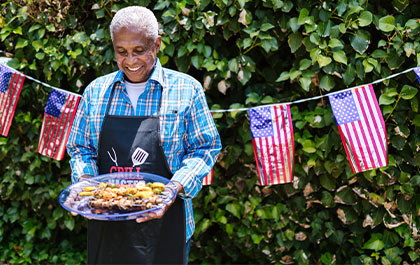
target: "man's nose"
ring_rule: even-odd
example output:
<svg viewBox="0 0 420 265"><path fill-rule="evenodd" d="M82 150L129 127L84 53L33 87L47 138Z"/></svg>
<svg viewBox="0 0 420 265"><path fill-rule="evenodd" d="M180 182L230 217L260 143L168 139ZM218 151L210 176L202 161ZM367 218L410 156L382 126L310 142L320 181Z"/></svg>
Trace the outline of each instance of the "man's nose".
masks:
<svg viewBox="0 0 420 265"><path fill-rule="evenodd" d="M129 53L127 57L127 62L128 64L135 63L137 59L137 58L134 54L130 53Z"/></svg>

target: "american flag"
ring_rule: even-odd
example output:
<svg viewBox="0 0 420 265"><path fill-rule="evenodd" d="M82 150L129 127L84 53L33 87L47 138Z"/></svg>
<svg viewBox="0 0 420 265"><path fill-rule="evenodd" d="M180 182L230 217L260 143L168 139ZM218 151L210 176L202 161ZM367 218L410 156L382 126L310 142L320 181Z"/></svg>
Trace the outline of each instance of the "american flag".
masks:
<svg viewBox="0 0 420 265"><path fill-rule="evenodd" d="M213 168L210 173L208 175L207 174L203 180L203 185L211 185L213 181L213 177L214 175Z"/></svg>
<svg viewBox="0 0 420 265"><path fill-rule="evenodd" d="M387 138L384 120L379 107L372 85L360 87L331 95L329 97L332 108L349 162L354 173L361 172L388 165L387 164Z"/></svg>
<svg viewBox="0 0 420 265"><path fill-rule="evenodd" d="M414 71L419 82L420 84L420 67L416 67L414 70Z"/></svg>
<svg viewBox="0 0 420 265"><path fill-rule="evenodd" d="M288 183L293 181L294 149L293 126L290 111L290 105L285 104L283 105L267 106L252 108L248 110L250 118L250 126L252 134L254 151L260 182L261 185L268 185Z"/></svg>
<svg viewBox="0 0 420 265"><path fill-rule="evenodd" d="M26 76L22 74L16 72L3 65L0 65L0 135L7 136L9 131L21 90Z"/></svg>
<svg viewBox="0 0 420 265"><path fill-rule="evenodd" d="M38 152L43 155L50 157L57 160L61 160L64 156L65 152L65 148L70 132L71 128L81 96L54 89L51 90L47 104L45 108L44 115L38 147Z"/></svg>

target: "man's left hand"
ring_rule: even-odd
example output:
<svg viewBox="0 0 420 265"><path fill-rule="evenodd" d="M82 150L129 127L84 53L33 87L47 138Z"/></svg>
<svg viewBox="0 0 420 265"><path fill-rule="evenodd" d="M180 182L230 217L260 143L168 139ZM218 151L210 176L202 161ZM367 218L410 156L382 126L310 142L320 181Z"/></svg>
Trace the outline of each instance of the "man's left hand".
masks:
<svg viewBox="0 0 420 265"><path fill-rule="evenodd" d="M154 219L158 219L162 218L171 205L175 202L177 196L174 196L174 198L170 203L166 204L163 208L159 210L154 212L150 212L146 215L136 219L136 222L139 223L145 222ZM183 187L179 182L173 181L173 182L176 186L177 191L177 195L182 193L184 192Z"/></svg>

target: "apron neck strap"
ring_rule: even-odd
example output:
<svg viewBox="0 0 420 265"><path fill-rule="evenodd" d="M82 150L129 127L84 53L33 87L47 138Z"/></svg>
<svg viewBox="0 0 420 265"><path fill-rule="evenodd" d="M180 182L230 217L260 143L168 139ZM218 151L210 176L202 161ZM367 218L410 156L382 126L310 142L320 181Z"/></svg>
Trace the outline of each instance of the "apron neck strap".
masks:
<svg viewBox="0 0 420 265"><path fill-rule="evenodd" d="M105 115L108 115L110 108L114 93L116 85L119 84L121 84L121 82L115 82L112 87L110 96L108 101L106 110ZM162 101L163 95L163 87L161 86L160 85L161 89L161 95L159 101L158 112L157 116L161 115L160 114Z"/></svg>

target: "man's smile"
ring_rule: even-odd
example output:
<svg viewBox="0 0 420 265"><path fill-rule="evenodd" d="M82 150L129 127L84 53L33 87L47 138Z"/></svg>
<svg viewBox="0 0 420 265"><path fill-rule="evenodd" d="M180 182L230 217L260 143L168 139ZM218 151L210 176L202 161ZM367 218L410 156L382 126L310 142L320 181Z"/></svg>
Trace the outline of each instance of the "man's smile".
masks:
<svg viewBox="0 0 420 265"><path fill-rule="evenodd" d="M140 66L138 67L133 68L129 67L125 67L130 71L135 72L141 69L143 67Z"/></svg>

